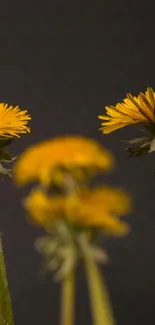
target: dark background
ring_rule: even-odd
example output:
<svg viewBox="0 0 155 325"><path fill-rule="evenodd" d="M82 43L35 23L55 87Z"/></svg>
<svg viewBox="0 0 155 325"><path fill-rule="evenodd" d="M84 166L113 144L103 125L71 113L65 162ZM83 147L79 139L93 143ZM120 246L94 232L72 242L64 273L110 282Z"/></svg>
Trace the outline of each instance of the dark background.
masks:
<svg viewBox="0 0 155 325"><path fill-rule="evenodd" d="M0 102L5 101L12 105L19 104L22 109L28 109L32 116L32 133L13 143L11 149L14 155L18 154L31 144L46 138L55 136L59 134L80 134L93 137L112 151L117 161L117 168L112 174L104 177L110 184L122 186L134 196L134 212L126 218L132 226L132 231L125 239L110 239L105 243L110 257L110 264L103 268L117 324L122 325L150 325L155 323L155 207L154 201L155 185L153 174L155 169L154 154L144 156L140 159L126 160L123 153L124 146L119 140L132 138L136 133L130 127L104 136L98 130L100 123L97 117L102 112L105 105L114 104L122 99L128 91L136 95L148 86L152 86L155 90L155 21L153 1L140 1L106 0L94 2L85 1L81 2L55 0L51 1L10 1L1 2L0 7ZM4 250L16 325L27 325L58 324L59 302L59 286L52 284L51 274L44 279L39 276L39 270L41 263L41 258L33 248L33 243L36 237L42 233L40 229L35 228L28 224L23 210L19 203L26 190L17 190L10 180L6 179L0 183L1 192L0 199L1 212L0 221L0 229L3 235ZM77 324L90 324L87 298L82 269L78 269L77 305Z"/></svg>

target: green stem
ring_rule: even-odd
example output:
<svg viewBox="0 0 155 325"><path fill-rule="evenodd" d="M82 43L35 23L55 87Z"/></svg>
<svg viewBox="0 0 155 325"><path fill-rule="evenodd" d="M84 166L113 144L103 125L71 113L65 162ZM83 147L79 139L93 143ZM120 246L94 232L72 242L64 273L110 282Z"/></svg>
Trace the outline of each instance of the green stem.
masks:
<svg viewBox="0 0 155 325"><path fill-rule="evenodd" d="M74 276L73 272L75 271L71 271L71 273L64 278L63 279L61 283L62 287L61 300L61 325L73 325L74 323Z"/></svg>
<svg viewBox="0 0 155 325"><path fill-rule="evenodd" d="M108 295L105 284L104 283L99 271L98 267L94 261L90 254L86 254L84 259L87 276L88 283L90 295L91 305L94 325L113 325L115 324L112 313L111 309Z"/></svg>
<svg viewBox="0 0 155 325"><path fill-rule="evenodd" d="M11 305L11 301L9 293L8 284L6 274L2 248L1 237L0 240L0 325L12 325L14 324L13 319L12 309Z"/></svg>

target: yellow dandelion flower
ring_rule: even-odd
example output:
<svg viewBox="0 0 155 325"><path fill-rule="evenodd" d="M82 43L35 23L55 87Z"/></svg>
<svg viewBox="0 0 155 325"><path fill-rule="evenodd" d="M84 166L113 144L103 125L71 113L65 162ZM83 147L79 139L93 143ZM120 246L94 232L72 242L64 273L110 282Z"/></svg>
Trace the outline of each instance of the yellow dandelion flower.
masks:
<svg viewBox="0 0 155 325"><path fill-rule="evenodd" d="M146 126L152 126L155 122L155 93L152 88L147 88L147 90L145 94L141 92L138 96L138 97L133 96L129 93L122 103L119 103L115 106L106 106L107 115L100 115L99 118L104 121L102 122L100 130L101 130L106 134L110 133L116 130L131 124L143 124Z"/></svg>
<svg viewBox="0 0 155 325"><path fill-rule="evenodd" d="M65 210L65 205L64 207L65 202L64 198L61 196L49 197L45 192L40 189L32 190L28 197L24 200L24 205L26 209L30 215L33 221L37 223L42 225L50 223L57 218L58 213L60 213Z"/></svg>
<svg viewBox="0 0 155 325"><path fill-rule="evenodd" d="M86 189L80 193L69 196L48 196L45 192L40 189L34 189L30 194L25 200L24 203L25 207L29 214L31 218L34 222L43 226L47 226L57 220L62 218L71 224L75 226L95 228L101 228L107 232L114 235L122 235L128 233L128 225L124 222L120 220L119 216L126 214L130 211L130 200L128 196L122 191L118 189L114 189L109 187L103 187L92 190Z"/></svg>
<svg viewBox="0 0 155 325"><path fill-rule="evenodd" d="M64 175L64 171L72 172L77 179L84 178L84 171L92 173L96 171L106 170L110 170L114 164L113 158L109 151L101 147L98 143L91 139L80 136L64 136L44 141L27 149L21 156L17 161L14 166L14 179L18 185L23 185L29 182L34 181L38 181L47 187L51 182L52 180L56 180L61 183Z"/></svg>
<svg viewBox="0 0 155 325"><path fill-rule="evenodd" d="M19 133L20 134L30 132L30 128L27 125L29 120L31 120L31 117L27 114L27 110L20 110L19 106L14 107L12 106L9 107L8 104L2 103L0 103L0 136L5 137L20 137Z"/></svg>

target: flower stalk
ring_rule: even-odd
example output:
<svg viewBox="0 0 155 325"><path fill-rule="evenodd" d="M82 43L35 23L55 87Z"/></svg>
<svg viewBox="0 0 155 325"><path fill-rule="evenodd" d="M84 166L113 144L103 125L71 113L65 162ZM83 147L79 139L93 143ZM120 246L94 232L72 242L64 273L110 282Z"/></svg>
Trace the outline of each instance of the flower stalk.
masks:
<svg viewBox="0 0 155 325"><path fill-rule="evenodd" d="M0 325L12 325L14 324L13 317L11 302L8 286L8 283L6 275L5 266L4 262L2 245L1 238L0 239Z"/></svg>
<svg viewBox="0 0 155 325"><path fill-rule="evenodd" d="M61 283L62 288L61 297L61 317L60 324L63 325L73 325L74 323L74 271L71 271L68 275L64 277Z"/></svg>
<svg viewBox="0 0 155 325"><path fill-rule="evenodd" d="M88 283L90 300L92 313L93 323L95 325L115 325L113 314L111 308L107 290L98 268L97 264L94 260L85 237L83 237L85 236L81 237L81 243L83 250L83 255L84 263L86 271L86 275Z"/></svg>

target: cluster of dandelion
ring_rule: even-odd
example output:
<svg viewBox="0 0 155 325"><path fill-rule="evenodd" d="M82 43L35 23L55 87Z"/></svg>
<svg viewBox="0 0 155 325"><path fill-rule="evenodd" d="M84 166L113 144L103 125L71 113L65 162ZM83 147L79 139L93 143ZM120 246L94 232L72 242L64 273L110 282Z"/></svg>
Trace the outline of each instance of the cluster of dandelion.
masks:
<svg viewBox="0 0 155 325"><path fill-rule="evenodd" d="M14 182L19 186L23 186L29 183L35 184L23 202L26 211L30 222L43 228L45 235L35 241L35 247L44 257L43 269L53 273L53 278L62 284L62 305L60 321L61 325L73 325L75 320L75 278L77 265L82 262L85 267L89 290L93 321L94 325L114 325L114 320L107 292L99 268L99 263L106 263L108 259L107 253L102 246L102 238L109 236L125 236L129 230L129 225L120 218L130 212L131 204L129 196L121 189L102 184L94 187L92 181L96 175L112 170L114 163L114 159L110 152L91 139L78 135L58 137L41 142L27 149L15 162L12 174L10 164L16 159L4 148L11 143L14 138L31 131L27 125L30 118L26 111L22 111L18 106L14 107L1 103L0 108L0 173L4 175L13 176ZM136 97L128 94L124 101L114 106L106 106L107 115L98 116L102 121L101 130L106 134L131 124L142 125L147 136L138 138L128 141L129 145L126 149L130 156L138 157L145 152L151 152L155 150L155 93L151 88L147 88L145 94L141 93ZM0 324L13 325L13 318L3 257L2 246L0 242ZM9 163L9 169L4 165Z"/></svg>
<svg viewBox="0 0 155 325"><path fill-rule="evenodd" d="M97 262L103 263L107 261L107 254L97 243L100 237L109 235L114 236L121 236L127 234L129 229L127 224L119 218L130 211L130 199L122 190L105 185L101 185L93 188L91 180L99 173L110 170L114 164L114 160L109 151L103 148L93 140L80 136L73 136L64 136L44 141L27 149L21 156L16 163L14 167L14 179L18 185L25 185L31 182L37 183L28 195L24 200L24 205L29 217L32 222L41 226L45 229L45 236L37 239L35 245L39 252L43 254L44 258L44 266L46 270L54 272L54 279L62 281L62 302L61 325L72 325L74 322L74 311L75 269L80 261L84 262L89 286L94 325L110 325L114 323L107 294L100 277Z"/></svg>

